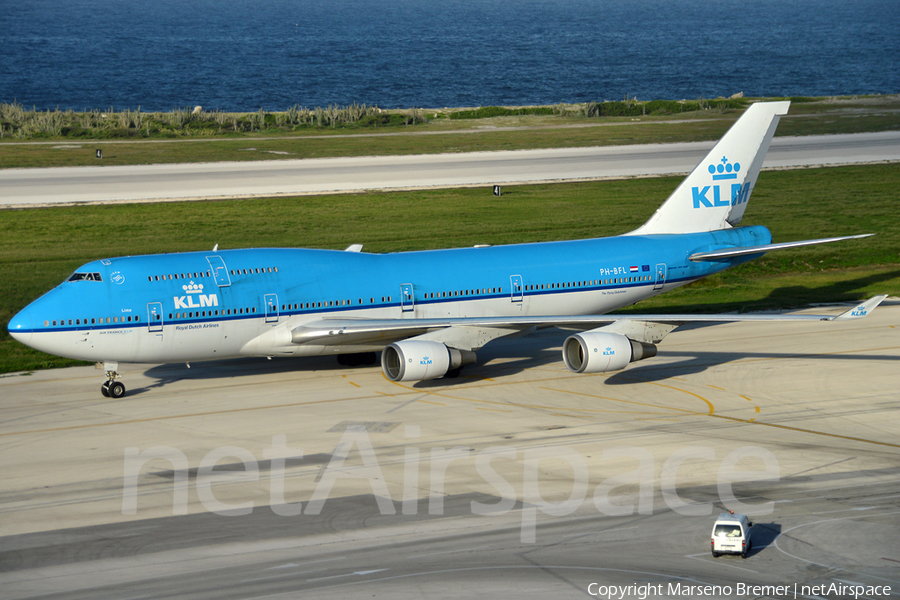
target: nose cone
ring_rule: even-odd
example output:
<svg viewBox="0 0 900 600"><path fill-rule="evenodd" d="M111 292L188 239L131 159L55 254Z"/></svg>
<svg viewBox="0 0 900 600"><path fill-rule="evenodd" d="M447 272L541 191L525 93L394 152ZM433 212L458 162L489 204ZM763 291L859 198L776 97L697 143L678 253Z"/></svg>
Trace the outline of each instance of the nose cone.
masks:
<svg viewBox="0 0 900 600"><path fill-rule="evenodd" d="M30 345L33 329L33 322L30 314L26 308L13 317L8 324L8 331L13 338L26 345Z"/></svg>

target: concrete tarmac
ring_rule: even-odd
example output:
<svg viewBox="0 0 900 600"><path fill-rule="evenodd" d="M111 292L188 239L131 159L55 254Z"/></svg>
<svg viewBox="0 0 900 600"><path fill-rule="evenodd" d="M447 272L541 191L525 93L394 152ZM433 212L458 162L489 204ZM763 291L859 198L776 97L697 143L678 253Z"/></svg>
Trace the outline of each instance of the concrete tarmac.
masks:
<svg viewBox="0 0 900 600"><path fill-rule="evenodd" d="M188 164L0 170L0 206L38 206L92 202L127 202L211 198L255 197L377 190L450 187L667 175L689 173L715 144L711 142L687 143L405 156L364 157ZM900 131L879 133L775 138L764 164L767 169L900 161Z"/></svg>
<svg viewBox="0 0 900 600"><path fill-rule="evenodd" d="M245 360L186 365L120 365L130 395L119 401L101 397L102 372L89 367L0 377L0 599L24 598L584 598L625 585L623 597L698 598L706 585L711 598L756 597L798 597L853 597L839 586L863 586L867 598L897 597L900 589L900 438L900 301L891 298L861 322L739 323L677 330L662 342L659 355L612 374L578 375L566 371L559 353L565 334L553 329L488 345L458 379L398 385L385 379L378 367L344 368L331 359ZM727 508L752 515L754 543L747 558L710 556L709 534L716 515ZM817 313L838 313L847 307L816 308Z"/></svg>

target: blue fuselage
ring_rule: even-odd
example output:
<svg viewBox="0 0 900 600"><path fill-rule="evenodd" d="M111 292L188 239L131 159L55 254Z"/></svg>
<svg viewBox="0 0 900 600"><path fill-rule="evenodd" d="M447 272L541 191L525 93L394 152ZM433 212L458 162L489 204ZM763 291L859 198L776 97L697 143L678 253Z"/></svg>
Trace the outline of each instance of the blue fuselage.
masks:
<svg viewBox="0 0 900 600"><path fill-rule="evenodd" d="M123 257L91 262L78 269L71 278L21 310L9 324L10 333L23 342L53 354L88 360L134 362L195 360L274 353L248 343L276 325L292 326L329 316L403 319L453 317L602 314L749 260L753 256L692 263L687 257L698 252L771 243L767 228L754 226L705 233L631 236L571 241L386 254L304 249L251 249Z"/></svg>

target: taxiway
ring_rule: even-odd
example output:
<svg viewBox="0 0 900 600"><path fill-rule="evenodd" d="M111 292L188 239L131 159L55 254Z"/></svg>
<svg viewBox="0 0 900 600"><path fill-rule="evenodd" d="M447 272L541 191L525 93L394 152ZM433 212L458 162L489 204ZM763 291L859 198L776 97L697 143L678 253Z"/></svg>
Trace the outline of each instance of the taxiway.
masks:
<svg viewBox="0 0 900 600"><path fill-rule="evenodd" d="M734 598L737 585L854 584L900 588L900 559L895 538L900 527L900 439L900 301L889 299L863 321L800 323L738 323L674 331L661 345L659 356L608 375L576 375L565 370L558 353L564 334L554 330L489 344L459 379L399 385L386 380L378 367L342 368L329 359L247 360L185 365L121 365L129 395L120 401L100 397L101 370L74 368L0 377L0 594L1 598L419 598L424 597L585 598L601 586L662 585L668 598L671 584L721 586L711 597ZM709 530L719 511L742 506L752 515L754 545L747 559L709 556ZM825 307L816 312L839 312L846 307Z"/></svg>
<svg viewBox="0 0 900 600"><path fill-rule="evenodd" d="M0 206L13 207L43 206L57 204L127 202L212 198L261 197L380 190L514 184L682 174L690 172L713 146L713 142L687 143L427 155L366 157L163 165L111 166L0 170ZM900 161L900 131L879 133L775 138L766 158L765 168L786 168Z"/></svg>

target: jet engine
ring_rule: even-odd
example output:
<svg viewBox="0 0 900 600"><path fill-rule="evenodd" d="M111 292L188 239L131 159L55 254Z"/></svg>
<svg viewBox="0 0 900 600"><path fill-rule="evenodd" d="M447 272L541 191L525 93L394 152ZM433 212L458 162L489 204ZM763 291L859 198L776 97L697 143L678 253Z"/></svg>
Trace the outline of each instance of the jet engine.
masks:
<svg viewBox="0 0 900 600"><path fill-rule="evenodd" d="M621 334L593 330L573 335L565 340L562 353L564 362L570 371L578 373L594 373L612 371L621 369L631 362L653 357L657 354L657 347L651 344L634 341Z"/></svg>
<svg viewBox="0 0 900 600"><path fill-rule="evenodd" d="M436 379L444 376L450 371L475 362L475 354L470 351L451 348L442 343L433 341L412 339L393 343L383 349L382 356L382 366L385 376L392 381L414 381Z"/></svg>

